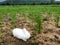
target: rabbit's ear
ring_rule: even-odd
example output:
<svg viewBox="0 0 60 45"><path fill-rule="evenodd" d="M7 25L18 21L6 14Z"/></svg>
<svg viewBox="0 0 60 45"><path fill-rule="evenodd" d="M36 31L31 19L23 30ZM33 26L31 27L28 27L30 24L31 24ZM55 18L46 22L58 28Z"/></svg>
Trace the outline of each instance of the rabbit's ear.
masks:
<svg viewBox="0 0 60 45"><path fill-rule="evenodd" d="M23 28L23 30L26 30L26 28Z"/></svg>

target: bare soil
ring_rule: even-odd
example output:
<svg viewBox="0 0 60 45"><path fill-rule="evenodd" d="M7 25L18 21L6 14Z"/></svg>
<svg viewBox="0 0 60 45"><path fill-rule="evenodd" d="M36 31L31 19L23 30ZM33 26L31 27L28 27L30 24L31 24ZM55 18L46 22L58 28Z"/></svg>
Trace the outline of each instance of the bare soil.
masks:
<svg viewBox="0 0 60 45"><path fill-rule="evenodd" d="M34 30L31 25L32 21L29 19L28 18L26 22L24 19L24 18L18 15L16 15L16 19L17 18L15 22L11 22L10 16L5 16L3 19L4 21L2 25L0 25L2 32L1 30L2 34L0 37L0 45L60 45L60 28L55 26L55 24L54 17L50 17L47 21L44 17L43 20L42 26L43 24L42 28L43 26L42 32L43 33L39 34L36 32ZM23 28L23 27L27 28L27 29L31 34L31 38L29 39L25 42L22 40L15 38L12 34L12 30L17 27L18 28Z"/></svg>

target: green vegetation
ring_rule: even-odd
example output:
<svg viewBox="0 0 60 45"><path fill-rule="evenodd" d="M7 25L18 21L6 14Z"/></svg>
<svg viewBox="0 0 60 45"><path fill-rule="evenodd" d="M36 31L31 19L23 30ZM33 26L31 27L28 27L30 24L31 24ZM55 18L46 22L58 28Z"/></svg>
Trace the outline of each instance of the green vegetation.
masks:
<svg viewBox="0 0 60 45"><path fill-rule="evenodd" d="M42 5L35 5L34 6L32 5L30 6L30 5L26 5L24 6L24 5L20 5L20 6L0 6L0 26L3 23L3 20L2 19L4 18L4 15L7 16L9 12L12 20L12 22L15 22L16 21L16 13L19 13L22 16L26 18L27 15L25 15L26 12L28 12L29 14L28 16L30 19L34 20L33 24L35 22L37 22L36 26L33 26L33 28L35 28L36 31L40 33L42 28L42 16L41 13L45 13L45 12L48 13L47 20L51 16L51 12L55 12L58 13L58 15L55 15L56 18L56 23L58 23L60 17L59 17L59 14L60 14L60 6L52 6L52 5L48 5L46 6L44 5L43 7ZM58 17L59 17L59 18ZM26 20L26 19L25 20ZM14 24L14 23L13 23Z"/></svg>
<svg viewBox="0 0 60 45"><path fill-rule="evenodd" d="M56 27L60 27L59 25L60 17L59 13L55 15L55 19L56 23L55 22Z"/></svg>
<svg viewBox="0 0 60 45"><path fill-rule="evenodd" d="M39 14L35 12L31 12L33 13L30 13L29 18L31 18L33 21L32 26L33 24L34 29L39 33L41 33L42 25L42 16L39 12ZM35 23L33 22L37 22L37 24ZM34 24L35 24L35 25L34 26Z"/></svg>

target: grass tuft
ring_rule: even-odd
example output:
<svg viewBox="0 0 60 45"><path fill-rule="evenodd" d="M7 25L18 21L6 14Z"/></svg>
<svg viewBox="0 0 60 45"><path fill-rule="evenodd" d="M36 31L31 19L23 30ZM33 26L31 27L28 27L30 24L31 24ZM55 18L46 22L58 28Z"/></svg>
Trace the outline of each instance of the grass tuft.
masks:
<svg viewBox="0 0 60 45"><path fill-rule="evenodd" d="M30 17L33 21L33 24L32 24L35 30L39 33L41 33L42 25L42 14L41 16L39 12L39 14L35 12L34 11L32 15L32 12L29 16L29 19ZM37 23L34 23L35 22Z"/></svg>

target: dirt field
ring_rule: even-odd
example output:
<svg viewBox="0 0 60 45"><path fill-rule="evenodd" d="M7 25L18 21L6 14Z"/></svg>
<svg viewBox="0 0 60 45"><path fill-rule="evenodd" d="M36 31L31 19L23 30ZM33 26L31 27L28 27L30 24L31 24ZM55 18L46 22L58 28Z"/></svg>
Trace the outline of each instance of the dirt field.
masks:
<svg viewBox="0 0 60 45"><path fill-rule="evenodd" d="M54 20L54 17L52 16L48 20L43 16L43 23L42 24L43 26L42 26L43 28L42 28L42 31L41 34L38 34L37 32L36 33L30 24L31 22L30 19L27 19L27 21L25 21L23 17L16 15L16 21L15 22L11 22L10 16L9 15L8 16L6 16L3 18L4 21L2 25L0 25L1 28L0 28L2 35L0 35L0 45L60 45L60 27L57 27L55 26L55 20ZM25 28L27 28L28 31L31 33L31 38L29 40L27 40L27 42L25 42L21 40L14 37L12 34L12 30L13 30L13 28L19 27L18 28L23 28L25 26ZM14 25L13 24L14 24ZM59 25L60 25L60 24ZM12 25L13 25L13 26Z"/></svg>
<svg viewBox="0 0 60 45"><path fill-rule="evenodd" d="M4 6L6 7L1 6L0 9L1 13L0 11L0 45L60 45L60 16L59 18L60 14L60 7L58 6L59 7L55 6L57 7L51 6L41 6L37 5L39 6L35 6L31 5L33 6ZM29 38L25 43L23 40L22 40L15 38L12 34L12 30L15 28L22 28L25 27L31 34L30 40ZM31 21L33 20L28 17L23 16L26 15L31 15L29 16L34 15L36 15L34 14L39 15L41 14L42 16L42 21L43 19L42 24L42 26L41 33L35 32L37 31L33 28L32 23L34 26L35 22ZM38 27L37 28L38 30Z"/></svg>

